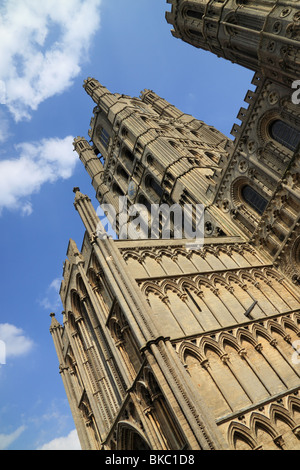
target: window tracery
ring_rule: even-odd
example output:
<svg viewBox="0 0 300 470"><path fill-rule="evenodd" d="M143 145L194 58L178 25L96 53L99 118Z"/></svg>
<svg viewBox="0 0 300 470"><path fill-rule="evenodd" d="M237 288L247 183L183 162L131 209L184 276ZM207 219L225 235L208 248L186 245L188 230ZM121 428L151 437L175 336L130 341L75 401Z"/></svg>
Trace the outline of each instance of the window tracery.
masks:
<svg viewBox="0 0 300 470"><path fill-rule="evenodd" d="M279 119L275 119L277 120L272 121L269 127L270 136L276 141L290 150L295 152L299 146L300 142L300 131L294 128L284 121Z"/></svg>

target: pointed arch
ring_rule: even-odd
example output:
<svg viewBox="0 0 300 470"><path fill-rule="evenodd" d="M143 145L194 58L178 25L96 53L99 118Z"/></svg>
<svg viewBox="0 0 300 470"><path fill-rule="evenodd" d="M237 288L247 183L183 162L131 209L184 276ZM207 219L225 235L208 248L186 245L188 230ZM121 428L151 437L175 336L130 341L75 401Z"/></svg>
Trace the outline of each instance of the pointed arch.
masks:
<svg viewBox="0 0 300 470"><path fill-rule="evenodd" d="M155 250L155 252L150 250L151 249L147 249L142 251L141 255L141 259L143 263L143 266L146 271L150 277L158 277L158 276L162 277L166 275L166 271L163 268L159 262L160 258L157 253Z"/></svg>
<svg viewBox="0 0 300 470"><path fill-rule="evenodd" d="M242 280L241 277L241 271L236 272L238 273L228 272L225 273L225 278L229 285L233 284L232 283L236 284L240 287L243 288L245 285Z"/></svg>
<svg viewBox="0 0 300 470"><path fill-rule="evenodd" d="M270 407L269 414L272 425L276 428L276 419L280 419L283 421L292 429L296 426L297 423L293 420L288 410L282 406L275 403L272 403Z"/></svg>
<svg viewBox="0 0 300 470"><path fill-rule="evenodd" d="M187 256L189 252L187 249L180 247L175 247L174 250L174 254L177 255L181 255L185 257L187 257Z"/></svg>
<svg viewBox="0 0 300 470"><path fill-rule="evenodd" d="M225 269L225 266L219 258L217 248L214 246L205 245L202 251L205 261L210 265L212 269Z"/></svg>
<svg viewBox="0 0 300 470"><path fill-rule="evenodd" d="M230 283L228 283L227 279L219 273L214 273L210 275L209 274L208 278L213 284L215 288L217 284L219 284L224 287L230 287Z"/></svg>
<svg viewBox="0 0 300 470"><path fill-rule="evenodd" d="M243 281L247 281L251 284L255 284L257 282L254 276L253 271L254 270L250 270L246 271L241 271L240 274L240 279Z"/></svg>
<svg viewBox="0 0 300 470"><path fill-rule="evenodd" d="M241 347L242 345L243 340L245 340L251 344L254 348L258 345L258 341L257 340L254 336L252 332L244 328L239 328L236 333L236 337L238 342Z"/></svg>
<svg viewBox="0 0 300 470"><path fill-rule="evenodd" d="M80 297L77 290L73 289L72 289L70 294L71 300L71 304L72 312L76 321L82 316L82 311Z"/></svg>
<svg viewBox="0 0 300 470"><path fill-rule="evenodd" d="M72 332L77 332L77 329L76 318L73 312L72 311L68 311L66 316L67 320L68 329Z"/></svg>
<svg viewBox="0 0 300 470"><path fill-rule="evenodd" d="M185 292L185 290L191 290L195 292L196 294L200 291L199 290L194 280L195 279L187 278L182 278L181 280L180 278L178 285L182 292Z"/></svg>
<svg viewBox="0 0 300 470"><path fill-rule="evenodd" d="M252 450L257 447L257 443L252 434L250 429L246 426L241 423L236 422L232 421L229 426L227 433L227 437L229 445L230 445L231 449L238 450L245 450L244 445L248 446ZM243 449L239 449L239 445L236 444L241 440Z"/></svg>
<svg viewBox="0 0 300 470"><path fill-rule="evenodd" d="M207 278L203 276L199 275L200 276L196 276L195 281L196 284L198 289L201 291L201 286L203 286L211 290L214 290L215 288L215 287L212 281Z"/></svg>
<svg viewBox="0 0 300 470"><path fill-rule="evenodd" d="M259 324L253 324L252 329L253 334L257 341L258 336L260 335L264 337L267 341L271 342L273 338L272 337L267 329L263 326Z"/></svg>
<svg viewBox="0 0 300 470"><path fill-rule="evenodd" d="M180 288L180 286L174 281L167 279L168 280L164 280L161 284L161 288L166 296L168 295L168 291L170 290L171 292L176 293L179 297L182 296L183 292Z"/></svg>
<svg viewBox="0 0 300 470"><path fill-rule="evenodd" d="M258 428L260 427L263 431L270 435L273 440L277 437L277 432L275 428L273 426L270 420L270 419L263 415L256 412L255 412L251 415L250 420L250 428L253 436L257 439Z"/></svg>
<svg viewBox="0 0 300 470"><path fill-rule="evenodd" d="M238 342L237 338L228 332L224 331L222 331L218 339L219 345L220 343L220 347L225 351L225 345L227 344L229 345L238 352L239 352L240 348L240 344Z"/></svg>
<svg viewBox="0 0 300 470"><path fill-rule="evenodd" d="M126 261L130 260L128 259L133 259L139 262L142 262L142 257L138 252L132 251L126 251L123 255L123 259Z"/></svg>
<svg viewBox="0 0 300 470"><path fill-rule="evenodd" d="M151 398L149 390L145 381L142 378L136 382L136 392L139 399L142 404L142 406L147 407L151 406Z"/></svg>
<svg viewBox="0 0 300 470"><path fill-rule="evenodd" d="M221 347L217 341L212 338L206 337L202 337L200 340L199 345L199 349L201 353L201 354L205 359L206 355L206 350L209 349L216 353L219 357L223 356L224 355L224 351Z"/></svg>
<svg viewBox="0 0 300 470"><path fill-rule="evenodd" d="M90 284L92 288L98 287L97 286L97 275L95 269L92 267L90 267L87 272L87 276Z"/></svg>
<svg viewBox="0 0 300 470"><path fill-rule="evenodd" d="M300 323L300 310L297 312L293 313L292 319L293 318L294 320L296 325L299 325Z"/></svg>
<svg viewBox="0 0 300 470"><path fill-rule="evenodd" d="M226 385L223 384L224 380L224 373L228 376L228 371L220 359L222 352L215 341L207 337L205 341L198 347L190 343L186 343L182 346L181 353L182 360L185 366L187 371L190 375L195 387L204 401L211 410L215 418L228 415L234 410L230 403L230 398L226 392ZM206 357L206 351L210 357ZM229 381L231 376L229 372ZM208 349L205 350L206 344Z"/></svg>
<svg viewBox="0 0 300 470"><path fill-rule="evenodd" d="M282 275L278 272L277 272L273 269L269 267L266 267L262 269L262 271L264 274L266 279L268 279L270 277L277 280L278 281L282 281L283 279Z"/></svg>
<svg viewBox="0 0 300 470"><path fill-rule="evenodd" d="M151 259L156 259L157 257L157 253L153 251L147 250L147 249L143 251L141 255L143 260L144 260L148 257L153 258Z"/></svg>
<svg viewBox="0 0 300 470"><path fill-rule="evenodd" d="M272 335L272 331L274 331L278 333L283 339L285 338L287 334L283 327L279 324L281 323L275 322L277 321L272 319L267 321L266 326L267 330L271 333L269 334Z"/></svg>
<svg viewBox="0 0 300 470"><path fill-rule="evenodd" d="M290 413L291 417L294 417L296 411L300 416L300 398L294 395L289 395L287 401L287 407Z"/></svg>
<svg viewBox="0 0 300 470"><path fill-rule="evenodd" d="M78 293L83 297L86 297L87 295L87 290L81 275L79 274L77 274L76 279L76 284Z"/></svg>
<svg viewBox="0 0 300 470"><path fill-rule="evenodd" d="M277 274L272 276L273 270L269 269L268 271L264 270L254 270L253 273L255 278L260 280L265 284L260 288L271 303L272 303L278 312L284 313L291 308L289 304L290 299L290 292L287 286L284 285L281 281L282 277ZM279 287L277 283L281 284ZM292 300L295 301L295 298ZM297 304L300 306L300 303Z"/></svg>
<svg viewBox="0 0 300 470"><path fill-rule="evenodd" d="M293 331L296 335L300 336L300 329L297 325L291 318L285 316L281 318L281 324L284 329L288 328Z"/></svg>
<svg viewBox="0 0 300 470"><path fill-rule="evenodd" d="M116 316L111 316L109 319L108 323L108 327L110 331L112 337L116 343L117 343L122 340L122 335L120 323Z"/></svg>
<svg viewBox="0 0 300 470"><path fill-rule="evenodd" d="M264 282L265 283L270 283L270 281L265 272L266 271L264 271L260 269L253 268L251 271L253 276L254 282L258 282L256 280L258 279Z"/></svg>
<svg viewBox="0 0 300 470"><path fill-rule="evenodd" d="M160 248L157 253L158 256L166 256L170 258L173 257L174 253L171 249L163 247L164 248Z"/></svg>
<svg viewBox="0 0 300 470"><path fill-rule="evenodd" d="M152 281L145 281L147 282L143 283L141 289L145 296L148 297L149 294L152 293L155 295L157 295L160 299L164 298L165 295L163 290L162 287Z"/></svg>
<svg viewBox="0 0 300 470"><path fill-rule="evenodd" d="M165 272L169 275L179 275L183 273L183 270L177 262L176 257L172 252L169 253L164 250L161 250L158 255L161 260L161 264Z"/></svg>
<svg viewBox="0 0 300 470"><path fill-rule="evenodd" d="M126 421L119 421L117 428L117 450L139 450L137 451L144 450L151 450L150 445L145 436L138 427Z"/></svg>
<svg viewBox="0 0 300 470"><path fill-rule="evenodd" d="M187 341L185 341L181 343L181 344L178 351L178 354L182 363L186 366L186 355L189 354L193 355L199 361L200 365L205 359L204 355L201 351L199 347Z"/></svg>
<svg viewBox="0 0 300 470"><path fill-rule="evenodd" d="M214 254L214 252L213 248L208 245L206 245L202 248L202 252L204 256L208 253L213 254Z"/></svg>
<svg viewBox="0 0 300 470"><path fill-rule="evenodd" d="M89 267L87 274L88 281L94 292L101 308L101 312L103 312L107 316L112 305L112 298L106 283L103 278L100 278L99 273L98 275L93 267ZM96 308L96 306L93 307Z"/></svg>

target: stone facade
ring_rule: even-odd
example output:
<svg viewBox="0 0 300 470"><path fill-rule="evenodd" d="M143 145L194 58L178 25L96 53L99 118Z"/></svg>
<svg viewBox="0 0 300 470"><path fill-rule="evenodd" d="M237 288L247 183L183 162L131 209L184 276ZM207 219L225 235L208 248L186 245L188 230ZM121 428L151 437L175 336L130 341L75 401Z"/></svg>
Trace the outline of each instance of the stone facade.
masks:
<svg viewBox="0 0 300 470"><path fill-rule="evenodd" d="M94 78L87 79L83 86L96 104L89 132L91 143L82 137L75 138L74 147L90 176L99 204L112 204L118 213L120 196L127 196L129 204L139 202L150 208L150 204L203 204L205 208L205 238L203 248L191 248L192 239L149 239L125 240L99 239L98 232L100 222L89 198L75 188L75 207L86 229L81 250L70 239L64 268L61 295L63 307L63 325L53 315L50 329L58 356L60 370L83 450L148 450L300 449L300 362L297 352L300 333L300 235L299 230L300 196L299 172L300 108L291 101L291 83L298 71L298 7L296 2L250 1L201 1L170 0L172 8L166 19L174 25L174 36L253 69L255 90L246 94L247 107L239 112L240 125L233 126L233 142L216 129L182 112L150 90L144 90L139 98L111 93ZM121 220L115 227L119 235L128 220Z"/></svg>

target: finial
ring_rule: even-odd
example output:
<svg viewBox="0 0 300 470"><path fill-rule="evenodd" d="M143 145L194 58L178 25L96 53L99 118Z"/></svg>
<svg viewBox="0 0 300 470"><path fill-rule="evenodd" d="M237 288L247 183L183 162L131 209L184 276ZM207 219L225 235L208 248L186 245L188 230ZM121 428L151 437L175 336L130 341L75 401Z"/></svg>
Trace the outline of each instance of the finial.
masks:
<svg viewBox="0 0 300 470"><path fill-rule="evenodd" d="M80 188L79 187L75 187L74 186L73 191L76 195L77 192L80 192Z"/></svg>
<svg viewBox="0 0 300 470"><path fill-rule="evenodd" d="M54 313L52 313L50 314L51 320L50 331L51 335L53 333L55 329L60 328L61 328L61 326L59 322L57 320Z"/></svg>

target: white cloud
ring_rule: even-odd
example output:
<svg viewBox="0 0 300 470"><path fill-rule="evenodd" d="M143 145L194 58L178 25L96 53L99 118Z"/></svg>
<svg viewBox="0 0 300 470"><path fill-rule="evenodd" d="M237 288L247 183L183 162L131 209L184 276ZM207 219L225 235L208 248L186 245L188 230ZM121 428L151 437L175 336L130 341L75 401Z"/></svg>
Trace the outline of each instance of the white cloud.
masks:
<svg viewBox="0 0 300 470"><path fill-rule="evenodd" d="M26 430L25 426L20 426L17 430L10 434L4 435L6 434L0 434L0 450L4 450L8 449L11 444L16 440L18 439L21 434Z"/></svg>
<svg viewBox="0 0 300 470"><path fill-rule="evenodd" d="M61 278L57 278L53 280L50 285L50 289L54 289L57 293L59 292L62 280Z"/></svg>
<svg viewBox="0 0 300 470"><path fill-rule="evenodd" d="M47 290L47 292L45 296L40 300L39 301L40 305L47 310L55 311L61 305L61 301L59 293L62 280L61 278L57 278L52 281Z"/></svg>
<svg viewBox="0 0 300 470"><path fill-rule="evenodd" d="M11 324L5 323L0 325L0 339L5 345L6 359L10 357L16 357L24 355L28 353L32 349L34 344L32 340L24 334L23 330Z"/></svg>
<svg viewBox="0 0 300 470"><path fill-rule="evenodd" d="M9 122L3 111L0 108L0 143L1 143L5 142L8 138L10 134L9 129ZM1 90L0 89L0 94L1 94ZM0 100L1 98L1 96L0 95Z"/></svg>
<svg viewBox="0 0 300 470"><path fill-rule="evenodd" d="M86 60L93 36L100 26L100 0L48 0L43 2L34 0L11 0L0 4L0 102L5 103L17 121L30 117L31 112L37 109L40 103L52 96L61 93L71 86L74 80L81 70L81 63Z"/></svg>
<svg viewBox="0 0 300 470"><path fill-rule="evenodd" d="M68 436L64 437L57 438L45 444L37 450L81 450L81 448L76 429L72 431L70 432Z"/></svg>
<svg viewBox="0 0 300 470"><path fill-rule="evenodd" d="M19 153L19 157L14 159L0 160L0 215L3 208L14 210L20 210L23 215L30 215L32 208L30 201L28 199L33 193L37 193L44 183L53 183L59 179L66 179L71 177L77 162L76 158L73 151L73 137L69 136L63 139L54 138L50 139L44 139L38 142L22 143L16 146L16 149Z"/></svg>
<svg viewBox="0 0 300 470"><path fill-rule="evenodd" d="M1 79L0 82L0 105L2 105L6 103L6 89L5 84Z"/></svg>

